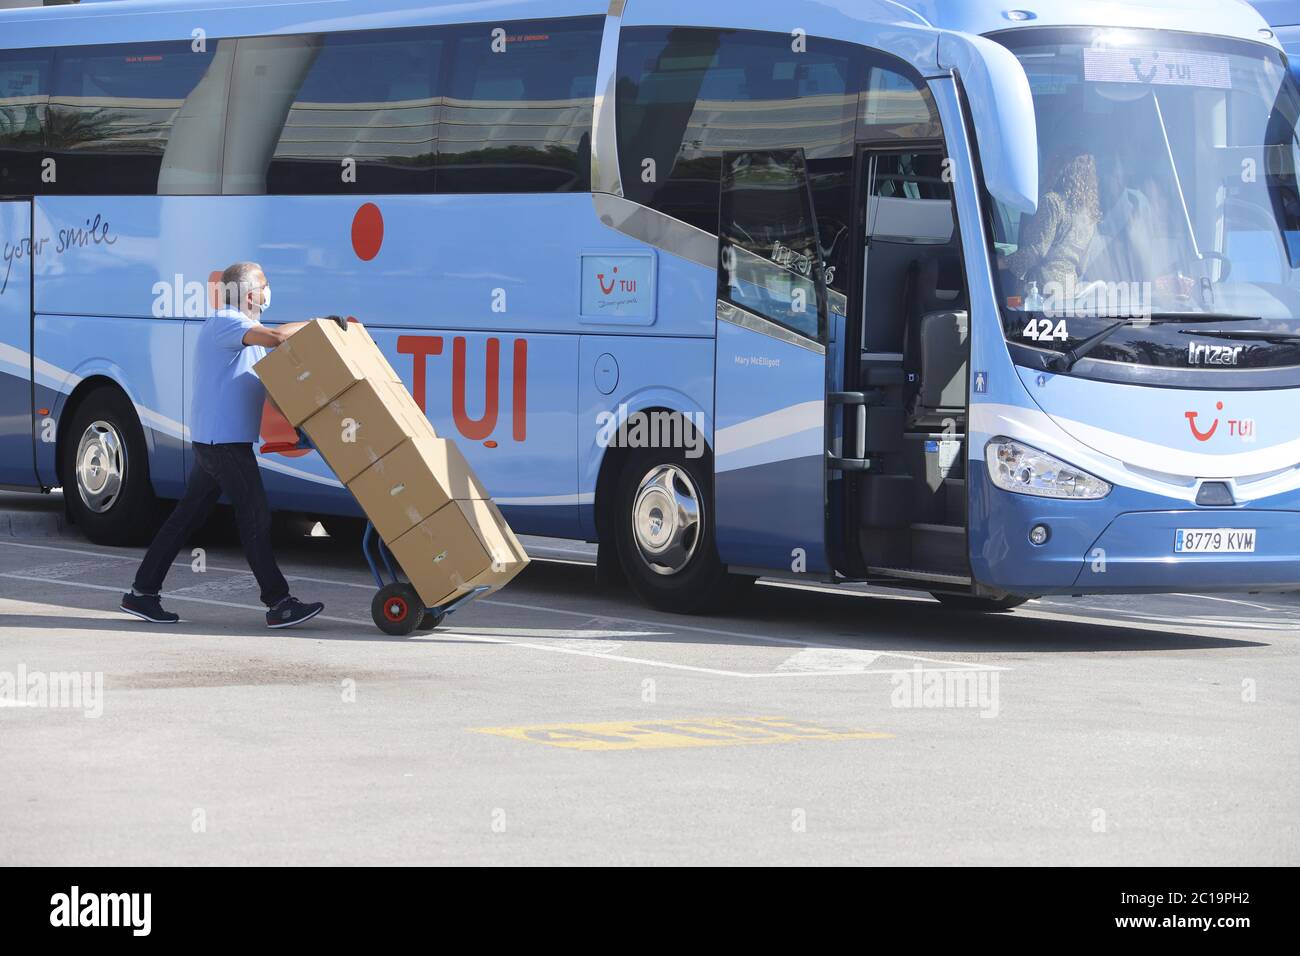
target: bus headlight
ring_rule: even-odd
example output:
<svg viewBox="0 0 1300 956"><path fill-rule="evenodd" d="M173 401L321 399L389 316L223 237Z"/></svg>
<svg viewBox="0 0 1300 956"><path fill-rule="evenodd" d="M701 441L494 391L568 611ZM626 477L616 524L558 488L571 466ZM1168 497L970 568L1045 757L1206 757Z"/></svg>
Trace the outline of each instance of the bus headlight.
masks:
<svg viewBox="0 0 1300 956"><path fill-rule="evenodd" d="M985 461L992 482L1001 489L1018 493L1054 498L1077 499L1099 499L1109 494L1111 486L1106 482L1048 454L1000 435L989 442L985 450Z"/></svg>

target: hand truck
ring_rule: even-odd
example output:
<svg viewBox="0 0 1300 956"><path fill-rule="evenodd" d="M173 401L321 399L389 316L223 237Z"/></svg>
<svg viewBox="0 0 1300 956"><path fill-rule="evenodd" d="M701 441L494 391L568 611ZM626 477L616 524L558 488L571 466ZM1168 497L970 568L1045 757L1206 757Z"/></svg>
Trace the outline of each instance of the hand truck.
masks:
<svg viewBox="0 0 1300 956"><path fill-rule="evenodd" d="M362 539L362 551L378 587L371 603L372 618L377 627L385 633L394 636L406 636L417 630L430 631L439 626L446 617L491 589L488 585L479 585L444 605L437 607L425 607L412 585L400 579L391 552L376 532L372 523L367 521Z"/></svg>

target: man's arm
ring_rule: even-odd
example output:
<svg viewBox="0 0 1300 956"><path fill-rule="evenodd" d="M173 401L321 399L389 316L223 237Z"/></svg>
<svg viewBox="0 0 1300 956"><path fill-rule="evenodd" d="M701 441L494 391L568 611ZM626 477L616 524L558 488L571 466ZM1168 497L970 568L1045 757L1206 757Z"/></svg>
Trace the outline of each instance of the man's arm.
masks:
<svg viewBox="0 0 1300 956"><path fill-rule="evenodd" d="M298 330L308 324L307 322L294 322L272 327L272 326L257 325L247 330L242 339L244 345L253 345L274 348L287 339Z"/></svg>
<svg viewBox="0 0 1300 956"><path fill-rule="evenodd" d="M315 318L302 322L290 323L273 327L258 325L248 330L242 340L244 345L258 345L270 348L274 348L287 339L297 331L313 321L333 321L346 331L348 319L332 315L321 318Z"/></svg>

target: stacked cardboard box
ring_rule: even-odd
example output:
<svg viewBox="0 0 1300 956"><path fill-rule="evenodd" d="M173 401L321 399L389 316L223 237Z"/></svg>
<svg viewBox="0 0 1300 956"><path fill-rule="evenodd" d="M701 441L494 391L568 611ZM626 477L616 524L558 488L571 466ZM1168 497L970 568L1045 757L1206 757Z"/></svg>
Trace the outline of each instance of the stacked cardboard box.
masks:
<svg viewBox="0 0 1300 956"><path fill-rule="evenodd" d="M302 328L254 367L271 397L291 424L304 430L327 463L356 498L428 607L443 605L482 583L494 590L506 584L529 563L524 550L455 444L438 436L373 340L359 323L350 323L346 331L333 322L317 321Z"/></svg>

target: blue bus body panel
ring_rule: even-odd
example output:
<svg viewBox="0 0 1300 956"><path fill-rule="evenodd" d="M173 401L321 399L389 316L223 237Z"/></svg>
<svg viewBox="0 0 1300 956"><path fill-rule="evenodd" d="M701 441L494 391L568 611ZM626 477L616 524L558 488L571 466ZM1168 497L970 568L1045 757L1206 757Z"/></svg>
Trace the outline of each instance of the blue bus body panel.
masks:
<svg viewBox="0 0 1300 956"><path fill-rule="evenodd" d="M1300 492L1291 491L1233 507L1207 508L1120 486L1098 501L1065 501L1010 493L993 487L982 465L972 475L972 526L985 530L974 553L972 569L980 582L1011 592L1025 594L1166 591L1172 589L1233 590L1295 587L1300 573ZM1174 554L1175 533L1180 529L1254 529L1256 552L1249 554ZM1029 542L1028 531L1038 523L1051 530L1050 540L1040 547Z"/></svg>
<svg viewBox="0 0 1300 956"><path fill-rule="evenodd" d="M85 381L99 378L119 385L134 404L142 426L149 455L151 480L158 495L177 497L184 491L184 475L181 449L183 440L182 373L182 322L110 317L51 315L38 312L35 323L38 405L50 408L53 420L61 421L69 395ZM40 481L47 486L58 486L54 442L37 442L36 449ZM39 310L40 282L37 287Z"/></svg>
<svg viewBox="0 0 1300 956"><path fill-rule="evenodd" d="M308 33L342 30L376 30L412 26L602 15L610 8L608 0L495 0L490 3L421 3L414 0L307 0L300 2L249 5L245 0L116 0L110 3L0 10L0 49L75 44L192 40L196 29L202 29L208 38Z"/></svg>
<svg viewBox="0 0 1300 956"><path fill-rule="evenodd" d="M578 306L583 254L647 254L647 247L600 223L589 194L496 195L277 196L41 197L35 203L45 218L46 255L38 256L38 311L46 313L137 316L204 314L207 279L234 261L254 259L264 266L274 291L270 324L329 314L351 315L373 328L484 330L575 333L625 330L646 335L713 335L713 290L699 269L678 269L676 257L661 254L657 280L663 295L649 325L582 317Z"/></svg>
<svg viewBox="0 0 1300 956"><path fill-rule="evenodd" d="M597 540L594 510L596 485L609 443L603 439L634 415L652 409L669 409L687 414L711 449L714 443L713 400L714 341L706 338L651 338L640 335L583 335L577 371L578 409L576 424L580 519L582 537ZM713 271L683 261L678 266L682 273L702 272L713 282Z"/></svg>
<svg viewBox="0 0 1300 956"><path fill-rule="evenodd" d="M972 521L984 534L972 540L972 565L978 579L987 584L1022 593L1145 590L1191 587L1210 589L1293 586L1300 581L1300 429L1294 411L1300 399L1298 390L1226 391L1144 388L1022 370L1005 392L1020 391L1025 398L1007 404L981 403L972 409ZM982 446L995 435L1008 435L1059 457L1111 483L1113 490L1104 498L1092 501L1055 500L1001 491L988 480ZM1174 554L1175 531L1196 528L1255 529L1257 550L1252 554ZM1196 497L1202 480L1224 480L1237 503L1230 507L1197 506ZM1040 523L1051 528L1051 540L1038 547L1027 541L1030 528Z"/></svg>
<svg viewBox="0 0 1300 956"><path fill-rule="evenodd" d="M292 321L327 314L351 315L364 322L440 434L454 438L516 529L532 534L585 535L602 451L595 443L599 410L650 406L711 416L712 270L649 248L600 224L588 194L508 196L258 197L48 197L37 200L41 233L49 240L38 258L38 358L52 371L42 382L56 417L78 382L98 374L120 383L135 404L150 443L155 489L165 497L181 494L187 463L184 449L191 396L183 391L195 339L209 304L208 280L230 262L252 258L265 266L274 294L268 321ZM356 515L357 507L318 454L261 456L273 507ZM641 313L635 320L583 312L583 286L597 284L602 273L582 269L583 255L645 271ZM585 337L613 341L624 373L615 391L593 400L590 362L579 368L580 341ZM367 205L378 211L383 231L366 238L354 225ZM499 231L504 221L526 239L502 251ZM264 416L263 441L283 438L269 409ZM53 483L53 449L42 457L41 479Z"/></svg>
<svg viewBox="0 0 1300 956"><path fill-rule="evenodd" d="M719 320L716 350L716 406L715 461L716 531L719 553L724 563L745 567L824 573L828 570L825 535L825 354Z"/></svg>
<svg viewBox="0 0 1300 956"><path fill-rule="evenodd" d="M1145 0L1141 3L1085 2L1078 0L1041 0L1033 5L1033 21L1013 21L1004 16L1004 7L981 0L793 0L779 3L701 3L696 0L627 0L620 6L624 25L672 25L754 29L790 34L794 31L869 45L903 58L928 75L936 75L938 33L949 30L979 35L1020 26L1095 25L1122 28L1167 28L1259 40L1264 18L1244 0ZM242 0L116 0L110 3L0 10L0 49L72 44L190 40L198 24L209 38L391 28L407 26L602 15L620 10L606 0L500 0L490 3L421 3L416 0L325 0L259 5L253 10Z"/></svg>
<svg viewBox="0 0 1300 956"><path fill-rule="evenodd" d="M38 420L32 405L30 340L31 336L31 285L32 251L30 243L31 207L27 201L0 201L0 353L0 484L35 486L37 482L33 457L33 430Z"/></svg>

